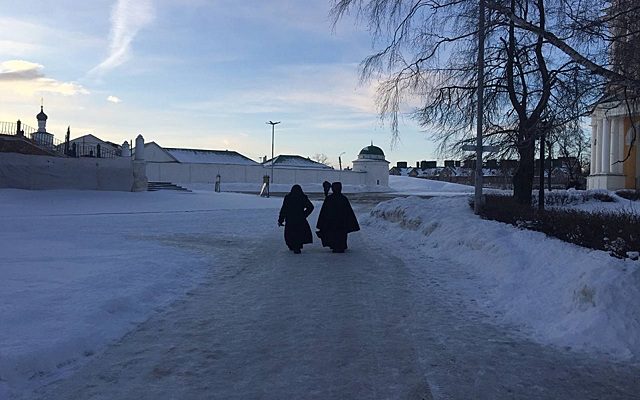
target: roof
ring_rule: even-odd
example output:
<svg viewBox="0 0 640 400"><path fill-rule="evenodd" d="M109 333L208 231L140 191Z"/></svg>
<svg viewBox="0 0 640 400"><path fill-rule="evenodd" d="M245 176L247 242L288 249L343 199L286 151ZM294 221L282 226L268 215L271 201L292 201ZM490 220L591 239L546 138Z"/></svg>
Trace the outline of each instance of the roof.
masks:
<svg viewBox="0 0 640 400"><path fill-rule="evenodd" d="M281 167L309 168L318 169L333 169L326 165L301 156L295 155L278 155L273 159L274 163L273 164L274 168ZM262 163L263 166L271 166L271 159Z"/></svg>
<svg viewBox="0 0 640 400"><path fill-rule="evenodd" d="M258 163L249 158L234 151L222 150L187 149L181 148L162 148L180 163L222 164L251 165L259 164Z"/></svg>
<svg viewBox="0 0 640 400"><path fill-rule="evenodd" d="M371 145L364 148L360 151L359 155L365 155L363 154L374 155L382 156L384 157L385 155L382 149L376 146L372 145Z"/></svg>
<svg viewBox="0 0 640 400"><path fill-rule="evenodd" d="M40 113L38 113L36 117L38 121L43 120L47 120L48 117L47 116L43 111L43 106L41 106L41 110Z"/></svg>
<svg viewBox="0 0 640 400"><path fill-rule="evenodd" d="M118 149L122 147L121 146L115 143L108 141L103 140L92 134L86 134L72 139L70 139L70 143L76 142L76 143L84 141L88 141L89 143L94 142L102 143L110 146L114 148L114 149Z"/></svg>

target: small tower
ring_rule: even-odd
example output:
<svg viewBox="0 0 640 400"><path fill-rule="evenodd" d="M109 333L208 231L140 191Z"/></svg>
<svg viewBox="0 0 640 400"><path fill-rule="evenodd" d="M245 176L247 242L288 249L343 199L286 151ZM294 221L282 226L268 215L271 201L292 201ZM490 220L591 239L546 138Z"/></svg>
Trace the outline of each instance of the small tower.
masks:
<svg viewBox="0 0 640 400"><path fill-rule="evenodd" d="M41 106L41 111L36 116L38 123L38 131L33 135L33 139L39 144L44 147L51 149L53 148L53 134L46 132L46 123L48 116L44 113L42 104Z"/></svg>
<svg viewBox="0 0 640 400"><path fill-rule="evenodd" d="M389 181L389 163L385 158L384 152L378 147L372 144L362 149L358 155L358 159L352 162L354 171L366 172L365 184L368 186L377 186L388 187Z"/></svg>
<svg viewBox="0 0 640 400"><path fill-rule="evenodd" d="M48 118L48 116L44 113L42 104L40 113L38 113L36 117L38 122L38 132L46 132L46 122Z"/></svg>

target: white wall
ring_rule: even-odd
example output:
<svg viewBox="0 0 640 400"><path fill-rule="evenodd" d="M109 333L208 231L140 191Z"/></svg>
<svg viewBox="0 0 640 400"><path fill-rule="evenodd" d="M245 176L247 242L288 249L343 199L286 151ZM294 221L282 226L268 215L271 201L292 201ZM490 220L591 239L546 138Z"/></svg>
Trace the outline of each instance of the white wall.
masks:
<svg viewBox="0 0 640 400"><path fill-rule="evenodd" d="M168 155L161 147L154 142L150 142L145 144L145 151L144 149L145 160L149 161L158 162L177 162L173 158Z"/></svg>
<svg viewBox="0 0 640 400"><path fill-rule="evenodd" d="M133 181L133 166L130 158L117 158L113 159L95 158L73 158L27 155L15 153L1 153L0 162L0 188L37 189L70 189L132 191Z"/></svg>
<svg viewBox="0 0 640 400"><path fill-rule="evenodd" d="M366 174L365 183L366 186L375 187L377 186L388 187L389 183L389 163L384 160L363 159L353 160L353 170L363 172Z"/></svg>
<svg viewBox="0 0 640 400"><path fill-rule="evenodd" d="M271 169L260 165L195 164L164 163L147 161L147 176L150 181L181 183L206 183L213 184L217 175L221 175L221 182L232 183L261 183L264 175L271 175ZM344 184L355 185L366 185L366 173L354 171L344 171L329 169L279 168L274 168L274 178L273 183L278 184L285 183L289 184L300 183L321 183L325 181L340 181ZM388 185L388 170L387 172L387 187Z"/></svg>

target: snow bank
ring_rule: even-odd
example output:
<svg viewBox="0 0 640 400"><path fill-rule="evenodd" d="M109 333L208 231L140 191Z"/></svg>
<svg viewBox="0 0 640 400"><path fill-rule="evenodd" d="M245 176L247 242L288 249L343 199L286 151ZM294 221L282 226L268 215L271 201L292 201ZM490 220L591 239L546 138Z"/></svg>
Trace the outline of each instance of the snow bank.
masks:
<svg viewBox="0 0 640 400"><path fill-rule="evenodd" d="M474 187L460 184L425 179L391 175L389 178L389 186L392 192L400 194L425 195L442 195L446 196L466 194L474 192Z"/></svg>
<svg viewBox="0 0 640 400"><path fill-rule="evenodd" d="M366 224L388 231L378 240L393 241L399 248L410 241L426 257L446 258L464 266L479 279L481 291L486 293L483 307L496 313L502 322L518 324L525 327L526 332L541 342L586 351L608 354L620 359L640 360L640 262L612 258L605 252L586 249L548 237L542 233L518 229L506 224L479 219L471 210L466 197L421 199L415 196L404 199L396 199L379 204L372 212Z"/></svg>

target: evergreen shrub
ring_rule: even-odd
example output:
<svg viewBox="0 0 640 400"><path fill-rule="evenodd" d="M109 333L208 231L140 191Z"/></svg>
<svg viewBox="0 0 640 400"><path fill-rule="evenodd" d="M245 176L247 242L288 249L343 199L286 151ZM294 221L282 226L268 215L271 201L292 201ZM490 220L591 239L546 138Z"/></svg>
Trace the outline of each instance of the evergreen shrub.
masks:
<svg viewBox="0 0 640 400"><path fill-rule="evenodd" d="M610 212L599 211L593 212L563 208L553 208L541 211L536 208L517 203L511 196L489 194L485 196L486 201L481 213L482 218L510 224L522 229L528 229L538 231L565 241L588 248L607 251L613 256L619 258L625 258L636 252L640 251L640 215L628 211ZM601 201L609 201L605 196Z"/></svg>

